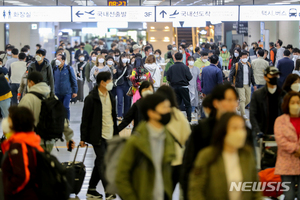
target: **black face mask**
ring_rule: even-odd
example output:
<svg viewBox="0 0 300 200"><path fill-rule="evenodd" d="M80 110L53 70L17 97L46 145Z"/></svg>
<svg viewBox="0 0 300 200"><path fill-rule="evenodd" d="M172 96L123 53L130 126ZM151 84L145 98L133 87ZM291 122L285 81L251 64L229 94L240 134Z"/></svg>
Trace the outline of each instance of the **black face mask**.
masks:
<svg viewBox="0 0 300 200"><path fill-rule="evenodd" d="M161 117L161 119L159 121L161 124L166 125L170 122L171 118L171 113L161 114L159 113Z"/></svg>
<svg viewBox="0 0 300 200"><path fill-rule="evenodd" d="M274 78L269 78L270 82L269 80L269 84L273 85L277 85L278 79L277 77L272 77Z"/></svg>

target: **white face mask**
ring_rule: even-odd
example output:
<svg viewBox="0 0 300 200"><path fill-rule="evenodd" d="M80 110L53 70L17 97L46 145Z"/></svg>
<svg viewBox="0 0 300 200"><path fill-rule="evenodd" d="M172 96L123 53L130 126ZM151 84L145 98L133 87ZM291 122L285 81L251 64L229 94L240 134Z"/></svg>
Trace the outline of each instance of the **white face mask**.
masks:
<svg viewBox="0 0 300 200"><path fill-rule="evenodd" d="M100 45L100 49L104 48L103 47L103 45Z"/></svg>
<svg viewBox="0 0 300 200"><path fill-rule="evenodd" d="M98 62L102 64L104 61L104 60L105 59L101 58L97 60L99 61Z"/></svg>
<svg viewBox="0 0 300 200"><path fill-rule="evenodd" d="M10 55L13 53L11 51L7 51L7 54Z"/></svg>
<svg viewBox="0 0 300 200"><path fill-rule="evenodd" d="M43 59L39 56L36 56L35 58L37 62L38 60L38 62L42 60Z"/></svg>
<svg viewBox="0 0 300 200"><path fill-rule="evenodd" d="M181 53L184 51L180 50L178 51Z"/></svg>
<svg viewBox="0 0 300 200"><path fill-rule="evenodd" d="M111 82L107 84L106 87L107 90L110 91L113 89L113 83Z"/></svg>
<svg viewBox="0 0 300 200"><path fill-rule="evenodd" d="M96 57L92 57L92 61L96 61Z"/></svg>
<svg viewBox="0 0 300 200"><path fill-rule="evenodd" d="M114 62L112 61L107 61L108 66L109 65L113 65Z"/></svg>
<svg viewBox="0 0 300 200"><path fill-rule="evenodd" d="M299 92L300 90L300 83L295 83L291 85L291 89L296 92Z"/></svg>
<svg viewBox="0 0 300 200"><path fill-rule="evenodd" d="M142 93L142 97L144 97L144 98L149 95L152 95L153 93L153 91L147 90L143 92Z"/></svg>
<svg viewBox="0 0 300 200"><path fill-rule="evenodd" d="M150 51L149 55L153 55L152 51L151 53Z"/></svg>
<svg viewBox="0 0 300 200"><path fill-rule="evenodd" d="M80 59L79 57L80 61L84 61L84 57L80 57Z"/></svg>
<svg viewBox="0 0 300 200"><path fill-rule="evenodd" d="M69 45L66 47L69 49L72 47Z"/></svg>
<svg viewBox="0 0 300 200"><path fill-rule="evenodd" d="M188 64L192 66L194 65L194 61L188 61Z"/></svg>
<svg viewBox="0 0 300 200"><path fill-rule="evenodd" d="M248 60L248 58L245 58L241 60L243 61L241 62L246 63Z"/></svg>
<svg viewBox="0 0 300 200"><path fill-rule="evenodd" d="M26 57L29 53L30 52L25 52Z"/></svg>
<svg viewBox="0 0 300 200"><path fill-rule="evenodd" d="M236 59L239 55L239 53L234 53L234 57L235 55Z"/></svg>
<svg viewBox="0 0 300 200"><path fill-rule="evenodd" d="M155 57L158 58L160 56L156 54Z"/></svg>
<svg viewBox="0 0 300 200"><path fill-rule="evenodd" d="M239 129L241 130L236 130L226 134L224 142L227 145L233 147L237 149L242 148L245 144L247 134L246 130L245 130Z"/></svg>
<svg viewBox="0 0 300 200"><path fill-rule="evenodd" d="M269 88L268 86L268 89L269 93L274 94L276 92L277 88L278 87L273 88Z"/></svg>
<svg viewBox="0 0 300 200"><path fill-rule="evenodd" d="M58 60L55 61L55 62L57 66L61 65L61 62Z"/></svg>
<svg viewBox="0 0 300 200"><path fill-rule="evenodd" d="M300 112L300 108L299 104L294 104L289 106L289 111L291 115L297 115L298 116Z"/></svg>
<svg viewBox="0 0 300 200"><path fill-rule="evenodd" d="M175 47L173 47L173 51L177 51L177 48Z"/></svg>
<svg viewBox="0 0 300 200"><path fill-rule="evenodd" d="M127 59L127 63L130 63L130 59Z"/></svg>
<svg viewBox="0 0 300 200"><path fill-rule="evenodd" d="M123 64L127 63L127 58L123 58L122 61Z"/></svg>
<svg viewBox="0 0 300 200"><path fill-rule="evenodd" d="M209 59L202 59L202 60L205 64L208 60Z"/></svg>
<svg viewBox="0 0 300 200"><path fill-rule="evenodd" d="M4 118L1 123L1 126L4 133L9 133L13 131L10 129L10 125L8 121L8 118Z"/></svg>
<svg viewBox="0 0 300 200"><path fill-rule="evenodd" d="M134 62L131 62L132 65L134 65Z"/></svg>
<svg viewBox="0 0 300 200"><path fill-rule="evenodd" d="M191 50L189 51L193 51L193 47L188 48Z"/></svg>

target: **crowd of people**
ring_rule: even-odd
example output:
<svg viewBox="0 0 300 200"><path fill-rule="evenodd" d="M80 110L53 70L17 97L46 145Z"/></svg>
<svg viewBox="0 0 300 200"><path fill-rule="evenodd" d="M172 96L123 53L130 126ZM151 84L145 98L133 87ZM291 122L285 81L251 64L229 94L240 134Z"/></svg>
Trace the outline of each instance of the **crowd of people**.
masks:
<svg viewBox="0 0 300 200"><path fill-rule="evenodd" d="M286 199L294 199L300 176L300 141L300 50L289 44L285 48L281 39L269 44L270 52L260 47L258 43L252 43L252 49L244 42L242 46L233 43L230 51L225 44L218 46L213 43L204 43L196 47L181 40L180 46L168 45L164 56L159 48L155 50L151 44L143 45L130 40L117 40L112 43L109 49L103 40L94 39L91 43L87 42L74 45L61 41L55 55L55 59L50 62L46 57L46 51L37 43L35 56L30 55L30 48L27 44L20 51L12 45L7 45L4 54L0 55L0 106L2 118L2 128L7 140L1 143L3 153L8 152L2 163L4 189L6 199L41 199L34 194L38 189L34 181L36 169L34 151L52 151L55 140L48 140L35 134L35 127L39 127L39 121L43 112L43 99L54 98L64 106L64 122L63 131L67 146L75 147L73 130L69 128L70 112L70 102L83 101L79 146L84 147L88 144L92 144L96 157L86 197L113 199L118 195L124 200L138 200L143 199L170 200L178 182L181 195L184 200L221 199L239 200L262 199L261 191L228 191L232 183L259 181L256 162L259 157L255 152L258 138L274 135L278 148L275 174L280 175L282 180L289 183L290 190L284 192ZM110 140L117 136L125 127L132 128L132 135L128 139L119 158L114 180L118 190L117 194L108 193L106 189L109 183L105 173L105 157ZM106 194L100 194L96 189L101 180ZM86 82L89 91L83 91ZM71 56L75 50L75 61ZM247 121L251 123L251 127L246 126Z"/></svg>

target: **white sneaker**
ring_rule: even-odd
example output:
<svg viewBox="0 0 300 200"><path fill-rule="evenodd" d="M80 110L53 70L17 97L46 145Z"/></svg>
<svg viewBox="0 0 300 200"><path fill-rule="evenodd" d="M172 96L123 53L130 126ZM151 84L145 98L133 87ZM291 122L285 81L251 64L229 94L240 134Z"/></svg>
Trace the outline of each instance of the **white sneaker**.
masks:
<svg viewBox="0 0 300 200"><path fill-rule="evenodd" d="M246 121L248 119L247 115L243 115L243 117Z"/></svg>
<svg viewBox="0 0 300 200"><path fill-rule="evenodd" d="M194 118L196 118L196 113L191 113L191 117Z"/></svg>

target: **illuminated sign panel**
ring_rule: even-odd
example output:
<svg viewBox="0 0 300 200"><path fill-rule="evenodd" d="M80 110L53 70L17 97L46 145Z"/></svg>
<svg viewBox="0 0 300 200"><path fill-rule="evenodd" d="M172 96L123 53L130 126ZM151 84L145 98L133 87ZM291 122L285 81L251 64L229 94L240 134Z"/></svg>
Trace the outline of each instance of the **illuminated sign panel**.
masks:
<svg viewBox="0 0 300 200"><path fill-rule="evenodd" d="M108 0L107 3L108 6L127 6L127 1L121 0Z"/></svg>

